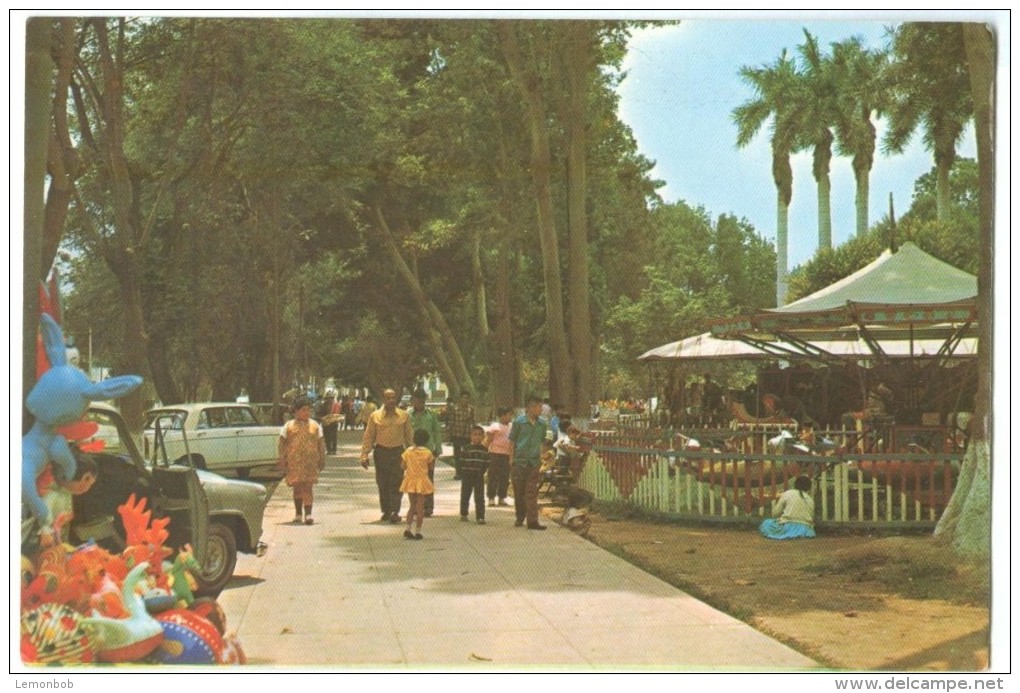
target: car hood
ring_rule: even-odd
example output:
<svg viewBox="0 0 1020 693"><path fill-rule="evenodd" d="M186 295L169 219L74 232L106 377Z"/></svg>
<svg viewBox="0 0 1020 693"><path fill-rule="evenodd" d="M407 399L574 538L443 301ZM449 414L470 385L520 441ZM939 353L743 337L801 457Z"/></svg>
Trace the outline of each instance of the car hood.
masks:
<svg viewBox="0 0 1020 693"><path fill-rule="evenodd" d="M267 491L264 485L255 482L233 479L229 479L218 474L204 470L196 469L196 472L201 483L204 488L219 487L229 488L238 490L248 488L252 492L259 494L263 496L267 495Z"/></svg>

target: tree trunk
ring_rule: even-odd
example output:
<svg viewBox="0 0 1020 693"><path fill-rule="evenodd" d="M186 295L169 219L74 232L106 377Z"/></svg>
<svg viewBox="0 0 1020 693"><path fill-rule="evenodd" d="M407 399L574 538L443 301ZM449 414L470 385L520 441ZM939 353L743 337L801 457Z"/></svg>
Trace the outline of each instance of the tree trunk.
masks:
<svg viewBox="0 0 1020 693"><path fill-rule="evenodd" d="M512 408L521 401L521 394L518 390L517 365L517 356L513 336L513 328L510 301L510 269L511 261L507 237L503 235L499 243L499 254L495 277L493 329L490 338L486 341L490 374L490 387L494 406Z"/></svg>
<svg viewBox="0 0 1020 693"><path fill-rule="evenodd" d="M818 249L832 249L831 212L831 197L830 164L832 156L831 148L833 137L826 128L825 133L826 137L815 146L813 154L813 175L816 181L818 214Z"/></svg>
<svg viewBox="0 0 1020 693"><path fill-rule="evenodd" d="M75 32L75 19L61 19L58 24L59 30L59 40L54 52L57 56L57 68L52 110L52 130L49 136L47 163L51 181L46 194L46 205L43 238L42 273L46 274L55 259L64 230L70 202L73 198L74 184L82 171L79 153L70 136L67 99L72 79L77 46Z"/></svg>
<svg viewBox="0 0 1020 693"><path fill-rule="evenodd" d="M51 46L50 19L29 18L26 28L26 54L25 77L26 90L25 113L25 159L23 200L24 212L24 249L22 274L24 307L22 318L22 403L34 385L36 378L36 345L39 322L39 287L49 268L42 269L42 244L45 210L46 164L52 100L50 92L53 74L53 64L50 58ZM31 425L31 417L26 410L23 417L23 426L26 432Z"/></svg>
<svg viewBox="0 0 1020 693"><path fill-rule="evenodd" d="M948 217L951 204L950 189L950 170L955 157L941 156L936 156L936 218L940 221L945 221Z"/></svg>
<svg viewBox="0 0 1020 693"><path fill-rule="evenodd" d="M777 224L776 249L777 257L776 290L777 307L785 305L788 284L787 280L788 266L788 208L792 198L792 169L790 164L789 147L780 142L773 142L772 174L777 191Z"/></svg>
<svg viewBox="0 0 1020 693"><path fill-rule="evenodd" d="M856 228L855 232L857 236L862 236L868 229L869 221L870 167L864 170L854 164L854 172L856 188L855 193L856 223Z"/></svg>
<svg viewBox="0 0 1020 693"><path fill-rule="evenodd" d="M531 158L532 178L537 206L538 228L543 264L543 277L546 315L545 328L550 355L549 373L550 397L555 401L569 400L570 372L569 352L564 334L564 316L558 242L551 193L551 157L548 137L546 109L539 91L539 79L537 75L525 72L524 61L517 40L515 23L500 22L498 28L504 55L510 73L524 99L531 141Z"/></svg>
<svg viewBox="0 0 1020 693"><path fill-rule="evenodd" d="M995 50L994 39L988 28L980 24L965 24L964 33L974 105L978 160L980 233L978 283L978 384L970 433L970 440L960 475L952 499L936 527L935 535L944 539L960 554L979 559L987 559L990 555L991 451L989 443L991 438L992 334L991 324L994 304L992 263L994 238L994 80Z"/></svg>
<svg viewBox="0 0 1020 693"><path fill-rule="evenodd" d="M870 171L873 165L875 144L877 138L875 125L870 121L870 111L863 116L862 123L867 135L863 137L855 151L852 162L856 186L855 198L856 216L856 235L861 236L868 231L869 223Z"/></svg>
<svg viewBox="0 0 1020 693"><path fill-rule="evenodd" d="M476 229L471 240L471 255L472 287L474 295L474 299L476 322L479 336L484 340L488 339L490 333L487 314L487 298L481 260L481 233Z"/></svg>
<svg viewBox="0 0 1020 693"><path fill-rule="evenodd" d="M121 351L115 362L116 373L122 375L127 374L144 375L148 349L148 337L145 331L142 298L140 282L133 258L126 260L122 259L111 264L111 268L119 282L123 317L123 341ZM144 393L141 388L137 388L117 402L129 429L136 432L141 431L144 421Z"/></svg>
<svg viewBox="0 0 1020 693"><path fill-rule="evenodd" d="M591 56L589 31L583 22L568 22L564 70L567 74L568 88L568 162L568 241L567 288L570 309L567 322L569 338L572 375L569 403L570 410L584 416L593 400L596 371L592 364L595 346L591 326L587 200L586 141L587 105Z"/></svg>
<svg viewBox="0 0 1020 693"><path fill-rule="evenodd" d="M384 244L393 261L398 272L406 281L422 321L422 327L428 338L441 373L451 391L474 390L474 385L453 333L444 317L432 301L428 299L417 277L402 255L379 208L375 206L374 210Z"/></svg>
<svg viewBox="0 0 1020 693"><path fill-rule="evenodd" d="M180 391L172 376L165 347L165 339L163 335L153 333L148 341L147 357L153 385L160 401L166 404L183 402Z"/></svg>
<svg viewBox="0 0 1020 693"><path fill-rule="evenodd" d="M487 362L491 362L490 348L491 334L488 318L488 302L481 256L481 232L476 229L472 236L471 249L472 291L474 295L475 316L479 336L485 348ZM492 408L493 402L493 393L490 381L488 389L483 387L484 392L474 392L476 410L479 414Z"/></svg>
<svg viewBox="0 0 1020 693"><path fill-rule="evenodd" d="M777 307L785 306L788 289L787 271L788 255L787 249L788 227L788 207L779 199L777 203L777 234L776 239L777 249L776 298ZM777 197L782 197L780 193Z"/></svg>

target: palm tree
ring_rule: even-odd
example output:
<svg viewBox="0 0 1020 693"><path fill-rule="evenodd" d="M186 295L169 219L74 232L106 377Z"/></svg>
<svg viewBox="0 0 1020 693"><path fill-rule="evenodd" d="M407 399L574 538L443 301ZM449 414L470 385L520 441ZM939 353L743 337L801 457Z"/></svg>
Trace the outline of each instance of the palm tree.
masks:
<svg viewBox="0 0 1020 693"><path fill-rule="evenodd" d="M968 67L963 38L963 23L905 23L895 31L892 46L894 61L890 70L894 97L889 115L890 126L883 143L884 152L901 153L918 127L922 126L925 147L933 153L936 171L937 219L946 219L950 205L949 172L956 158L956 148L973 113L973 105L968 78Z"/></svg>
<svg viewBox="0 0 1020 693"><path fill-rule="evenodd" d="M856 212L856 235L861 236L869 228L869 181L877 140L876 127L870 118L882 116L889 108L889 92L887 84L887 54L883 51L866 49L858 36L832 44L832 75L837 94L836 125L837 151L842 155L851 157L856 186L855 204Z"/></svg>
<svg viewBox="0 0 1020 693"><path fill-rule="evenodd" d="M796 130L791 114L798 98L797 75L794 63L784 50L774 64L756 67L742 66L739 71L739 76L755 90L755 97L734 109L731 116L738 128L737 146L741 148L750 143L766 121L771 121L772 173L777 192L777 271L776 276L777 306L784 305L787 288L787 259L788 209L792 195L792 170L789 159L796 142Z"/></svg>
<svg viewBox="0 0 1020 693"><path fill-rule="evenodd" d="M837 95L831 72L830 60L826 59L819 50L817 40L804 28L805 43L797 47L803 59L804 71L800 73L799 87L805 92L795 103L795 127L804 148L812 148L812 171L817 187L818 209L818 248L832 248L830 197L831 189L829 172L832 153L833 134L830 126L836 119Z"/></svg>

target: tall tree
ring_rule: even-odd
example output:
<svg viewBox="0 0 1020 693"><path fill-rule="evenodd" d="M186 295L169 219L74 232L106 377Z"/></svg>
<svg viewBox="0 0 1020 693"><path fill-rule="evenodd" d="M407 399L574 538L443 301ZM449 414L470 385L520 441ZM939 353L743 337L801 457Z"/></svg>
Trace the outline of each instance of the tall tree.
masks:
<svg viewBox="0 0 1020 693"><path fill-rule="evenodd" d="M22 318L22 402L34 385L36 377L35 355L39 321L38 288L49 270L49 263L44 260L45 195L47 166L47 144L49 140L49 124L52 116L51 97L54 69L51 59L51 26L47 20L34 18L28 20L26 28L26 51L25 80L26 88L25 117L24 226L23 230L24 250L22 273L22 290L25 302ZM32 424L26 409L23 422L26 432Z"/></svg>
<svg viewBox="0 0 1020 693"><path fill-rule="evenodd" d="M559 402L570 392L571 368L568 346L564 330L564 311L560 270L560 251L553 203L551 170L553 165L548 128L549 108L546 97L541 88L538 59L549 47L528 31L528 23L516 21L499 22L498 31L501 46L509 72L523 99L531 140L531 162L543 271L546 336L549 348L549 369L550 397ZM529 38L530 55L523 49L521 43ZM531 22L529 27L541 29L540 25Z"/></svg>
<svg viewBox="0 0 1020 693"><path fill-rule="evenodd" d="M870 173L873 164L877 138L875 125L870 118L881 116L888 108L888 93L885 69L887 58L883 51L865 49L860 38L854 37L832 45L831 65L837 103L835 124L837 149L840 154L852 157L855 185L856 235L863 235L869 228L869 207Z"/></svg>
<svg viewBox="0 0 1020 693"><path fill-rule="evenodd" d="M788 210L792 195L792 172L790 156L796 145L796 129L792 114L798 94L796 68L793 60L788 58L785 48L779 58L771 65L757 67L743 66L738 73L743 81L754 89L754 97L733 110L732 117L738 129L737 146L742 148L748 145L766 122L770 122L770 140L772 152L772 174L777 193L776 263L776 305L784 305L787 291L788 253Z"/></svg>
<svg viewBox="0 0 1020 693"><path fill-rule="evenodd" d="M141 258L149 238L149 225L141 213L138 188L129 161L125 144L127 137L128 66L134 59L131 54L136 27L126 19L98 17L81 21L78 42L80 49L76 62L76 77L71 86L76 96L76 134L87 148L96 165L89 204L80 197L76 200L78 219L90 245L101 254L118 281L123 312L123 344L116 368L120 373L144 373L148 338L143 317ZM136 389L121 401L125 419L134 428L141 429L143 409L143 393ZM65 133L60 133L60 139L71 140Z"/></svg>
<svg viewBox="0 0 1020 693"><path fill-rule="evenodd" d="M994 245L995 121L995 39L988 27L980 24L965 24L962 29L968 63L969 84L974 106L979 174L979 207L981 238L979 245L980 260L978 275L978 385L968 447L961 472L952 498L934 533L946 539L954 549L965 555L986 558L990 555L991 461L990 441L991 427L991 409L993 281L992 262Z"/></svg>
<svg viewBox="0 0 1020 693"><path fill-rule="evenodd" d="M956 149L973 112L973 102L970 88L962 23L905 23L896 30L892 45L893 63L890 70L894 98L889 113L889 128L883 140L883 147L886 152L901 153L919 127L923 130L924 147L932 152L937 172L937 207L939 220L946 218L949 211L949 172L956 158Z"/></svg>
<svg viewBox="0 0 1020 693"><path fill-rule="evenodd" d="M567 323L570 352L571 385L567 405L582 416L588 415L588 405L594 403L596 370L593 366L596 344L592 338L589 270L587 152L588 105L592 76L595 72L593 59L597 25L591 22L567 21L556 26L562 33L560 59L566 79L566 102L562 108L564 121L567 125L567 210L568 214L567 231L568 242L567 289L569 309Z"/></svg>
<svg viewBox="0 0 1020 693"><path fill-rule="evenodd" d="M831 60L822 54L816 38L804 28L805 42L797 47L803 60L804 70L799 73L799 85L804 93L793 109L797 132L804 146L812 150L812 174L816 182L818 217L818 249L832 248L830 163L832 158L833 136L831 126L836 120L836 102L837 90L832 78Z"/></svg>

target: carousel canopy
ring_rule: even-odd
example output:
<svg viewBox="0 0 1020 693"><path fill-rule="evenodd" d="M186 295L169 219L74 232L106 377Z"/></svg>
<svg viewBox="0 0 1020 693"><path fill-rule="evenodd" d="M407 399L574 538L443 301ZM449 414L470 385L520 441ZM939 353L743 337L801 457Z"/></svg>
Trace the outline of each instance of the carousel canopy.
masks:
<svg viewBox="0 0 1020 693"><path fill-rule="evenodd" d="M765 343L787 342L796 349L811 352L821 348L822 342L863 340L876 355L888 353L884 345L895 342L922 343L932 339L940 342L939 350L943 355L955 352L960 344L975 334L977 283L976 277L943 262L907 242L895 252L887 250L867 266L827 287L787 305L755 314L716 321L711 328L712 337L741 341L760 350ZM917 353L916 348L907 353Z"/></svg>
<svg viewBox="0 0 1020 693"><path fill-rule="evenodd" d="M728 359L795 359L814 355L804 351L801 345L778 341L753 345L739 340L714 338L709 332L666 344L648 351L637 358L644 362L673 361L704 361ZM905 340L879 340L883 355L890 357L937 357L945 342L940 339L921 339L912 342ZM875 353L864 339L813 342L813 345L826 354L841 358L851 358L857 360L867 360L875 358ZM977 352L977 341L973 338L961 339L951 356L959 358L973 358Z"/></svg>

